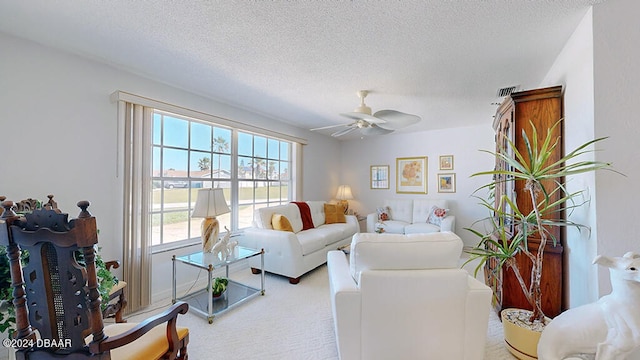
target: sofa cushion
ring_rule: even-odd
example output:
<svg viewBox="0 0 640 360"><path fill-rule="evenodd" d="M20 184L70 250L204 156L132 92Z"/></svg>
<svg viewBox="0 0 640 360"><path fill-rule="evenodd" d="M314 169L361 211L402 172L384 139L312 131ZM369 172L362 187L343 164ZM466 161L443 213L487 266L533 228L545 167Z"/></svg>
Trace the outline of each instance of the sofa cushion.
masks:
<svg viewBox="0 0 640 360"><path fill-rule="evenodd" d="M309 205L314 226L316 228L325 223L324 201L307 201L308 206Z"/></svg>
<svg viewBox="0 0 640 360"><path fill-rule="evenodd" d="M413 205L413 210L412 223L422 223L426 222L430 215L432 209L434 205L440 208L448 209L448 205L447 200L421 199L422 200L414 200Z"/></svg>
<svg viewBox="0 0 640 360"><path fill-rule="evenodd" d="M346 223L346 218L344 212L345 210L343 205L337 204L324 204L325 220L325 224L340 223Z"/></svg>
<svg viewBox="0 0 640 360"><path fill-rule="evenodd" d="M428 233L438 232L440 231L440 227L426 222L421 222L423 223L419 223L409 224L404 227L404 232L405 234Z"/></svg>
<svg viewBox="0 0 640 360"><path fill-rule="evenodd" d="M463 245L462 240L455 234L451 232L439 232L426 234L411 234L407 235L393 234L359 233L354 235L350 249L350 271L353 278L358 281L361 272L365 270L385 270L400 269L405 270L457 268Z"/></svg>
<svg viewBox="0 0 640 360"><path fill-rule="evenodd" d="M359 225L356 223L351 223L347 221L346 223L342 223L326 224L322 225L321 228L326 228L330 229L337 234L335 239L328 239L326 245L329 245L337 241L347 239L351 240L352 236L359 231Z"/></svg>
<svg viewBox="0 0 640 360"><path fill-rule="evenodd" d="M403 221L393 220L383 221L382 224L378 227L382 228L384 233L400 234L404 234L404 229L409 223Z"/></svg>
<svg viewBox="0 0 640 360"><path fill-rule="evenodd" d="M327 224L323 225L319 228L322 233L325 246L330 245L348 238L350 239L354 233L354 228L343 223L336 223L334 224Z"/></svg>
<svg viewBox="0 0 640 360"><path fill-rule="evenodd" d="M283 214L273 213L271 223L274 230L288 231L293 232L293 229L289 221L286 216L282 215Z"/></svg>
<svg viewBox="0 0 640 360"><path fill-rule="evenodd" d="M405 200L391 199L391 200L385 200L385 204L389 209L390 220L395 220L402 221L408 223L412 223L413 200Z"/></svg>
<svg viewBox="0 0 640 360"><path fill-rule="evenodd" d="M290 223L294 232L296 233L302 230L302 221L298 207L295 204L289 203L287 204L262 208L256 210L255 220L255 224L258 228L269 229L273 229L273 226L271 222L273 214L278 213L286 216Z"/></svg>
<svg viewBox="0 0 640 360"><path fill-rule="evenodd" d="M302 250L302 255L307 255L324 248L326 245L341 239L341 231L336 229L332 229L326 225L319 226L320 227L303 231L296 234L298 242L299 242Z"/></svg>

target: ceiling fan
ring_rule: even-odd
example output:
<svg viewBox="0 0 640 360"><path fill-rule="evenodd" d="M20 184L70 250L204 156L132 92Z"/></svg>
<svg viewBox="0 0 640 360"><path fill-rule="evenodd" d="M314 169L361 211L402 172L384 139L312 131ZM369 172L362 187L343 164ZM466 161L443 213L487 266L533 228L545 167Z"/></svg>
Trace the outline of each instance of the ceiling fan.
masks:
<svg viewBox="0 0 640 360"><path fill-rule="evenodd" d="M378 135L389 134L396 130L416 123L422 119L418 116L409 114L394 110L382 110L378 111L372 115L371 108L365 105L364 99L370 92L366 90L359 90L356 95L361 99L360 106L349 113L342 113L339 115L355 120L351 123L347 124L334 125L311 129L309 131L315 131L341 127L346 127L331 134L334 137L339 137L358 130L364 135Z"/></svg>

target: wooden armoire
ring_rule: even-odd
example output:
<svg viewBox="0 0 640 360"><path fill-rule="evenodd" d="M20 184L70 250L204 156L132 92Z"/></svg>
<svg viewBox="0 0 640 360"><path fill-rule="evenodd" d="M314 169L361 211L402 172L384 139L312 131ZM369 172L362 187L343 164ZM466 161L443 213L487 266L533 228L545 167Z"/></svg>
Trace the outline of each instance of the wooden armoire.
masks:
<svg viewBox="0 0 640 360"><path fill-rule="evenodd" d="M536 127L539 141L547 135L547 130L563 118L563 107L562 86L551 87L513 93L505 99L498 109L493 124L496 134L496 152L507 148L507 139L514 142L519 152L526 154L525 146L522 135L522 130L526 131L528 138L532 139L532 123ZM556 317L563 310L563 259L564 231L557 227L553 227L554 236L559 240L555 246L549 238L545 250L541 284L543 296L542 311L549 317ZM485 266L486 283L494 290L494 306L498 312L505 308L514 307L525 309L531 309L512 270L505 268L497 272L496 261L488 261ZM495 190L495 198L498 202L503 193L516 201L521 212L526 213L532 210L531 200L524 191L524 181L500 183ZM562 136L564 127L562 123L555 127L553 135L559 137L561 141L548 161L555 161L563 156ZM521 253L517 259L520 269L526 269L522 274L528 286L532 262ZM529 247L534 254L540 245L539 238L529 237ZM496 159L496 169L504 169L507 165ZM551 182L542 185L548 190L557 185Z"/></svg>

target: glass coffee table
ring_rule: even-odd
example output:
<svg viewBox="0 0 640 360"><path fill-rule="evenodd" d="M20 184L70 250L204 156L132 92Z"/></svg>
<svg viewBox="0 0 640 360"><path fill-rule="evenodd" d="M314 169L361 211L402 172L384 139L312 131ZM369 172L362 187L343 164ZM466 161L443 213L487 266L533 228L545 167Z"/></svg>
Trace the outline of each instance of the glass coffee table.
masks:
<svg viewBox="0 0 640 360"><path fill-rule="evenodd" d="M233 254L229 256L226 260L222 260L212 253L205 253L201 251L194 253L176 257L174 254L172 258L173 264L172 301L174 303L179 300L189 303L191 310L206 317L211 325L216 314L222 313L258 295L264 295L265 291L264 286L265 281L264 268L264 249L258 250L237 246ZM179 299L176 295L176 265L178 262L208 271L207 287L187 294ZM259 289L240 283L229 278L229 266L238 262L250 259L256 256L261 256L261 288ZM228 281L227 289L221 296L214 298L212 293L213 275L214 270L222 268L226 268L226 277Z"/></svg>

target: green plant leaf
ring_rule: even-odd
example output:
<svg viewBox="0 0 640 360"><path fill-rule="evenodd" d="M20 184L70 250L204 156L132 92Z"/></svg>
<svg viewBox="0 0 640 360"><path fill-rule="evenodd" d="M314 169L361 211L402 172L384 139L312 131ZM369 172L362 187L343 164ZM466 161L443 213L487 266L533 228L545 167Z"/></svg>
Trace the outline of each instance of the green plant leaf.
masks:
<svg viewBox="0 0 640 360"><path fill-rule="evenodd" d="M514 260L516 255L523 254L531 260L532 274L539 270L537 256L541 259L544 250L534 253L529 249L528 239L533 235L539 236L543 245L549 240L556 246L558 241L552 229L560 227L574 227L581 231L589 227L567 220L567 215L590 201L584 198L584 190L569 192L564 184L566 178L572 176L604 169L611 170L611 163L578 158L594 152L594 145L606 139L606 136L585 142L559 159L551 160L551 156L562 145L560 137L553 135L562 123L562 119L547 129L544 137L540 138L538 131L532 121L530 133L522 129L521 136L524 150L519 151L512 139L507 138L497 139L506 146L496 152L480 150L493 156L496 160L504 164L504 168L478 172L470 176L493 176L491 181L475 190L473 196L480 200L479 204L488 211L487 217L475 221L467 230L480 239L475 247L465 250L469 255L469 259L466 263L480 260L475 270L476 275L486 262L492 259L498 264L493 271L500 271L505 265L513 269L525 295L531 301L540 302L536 297L541 293L539 277L531 277L530 286L526 287L517 264ZM523 213L514 199L507 194L501 194L498 199L495 192L498 186L524 180L525 195L532 200L532 209L527 213ZM477 194L488 189L488 195L486 199ZM474 229L480 225L485 226L484 230Z"/></svg>

